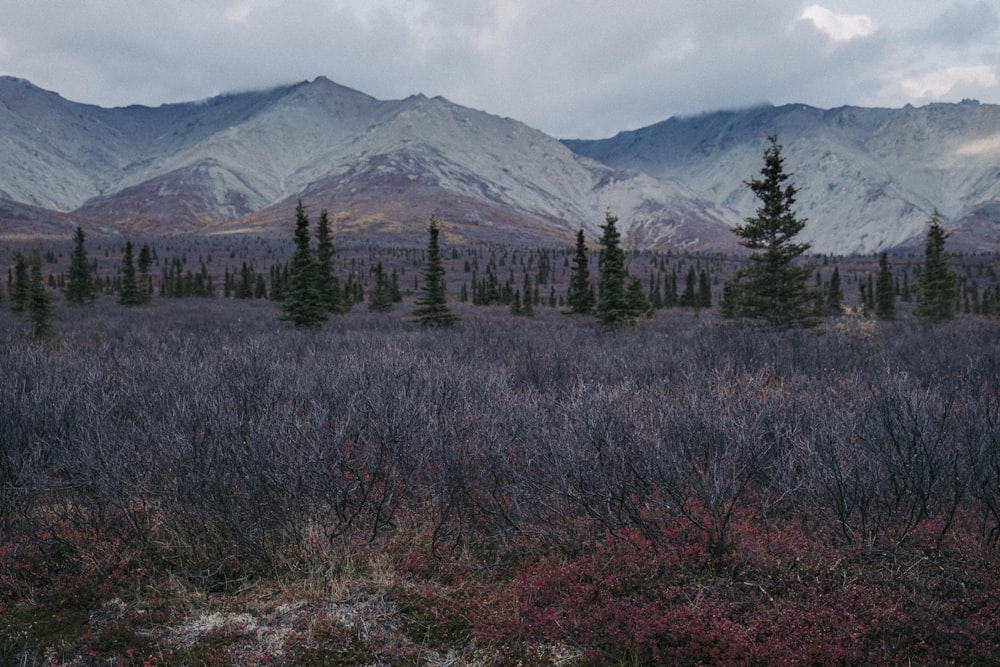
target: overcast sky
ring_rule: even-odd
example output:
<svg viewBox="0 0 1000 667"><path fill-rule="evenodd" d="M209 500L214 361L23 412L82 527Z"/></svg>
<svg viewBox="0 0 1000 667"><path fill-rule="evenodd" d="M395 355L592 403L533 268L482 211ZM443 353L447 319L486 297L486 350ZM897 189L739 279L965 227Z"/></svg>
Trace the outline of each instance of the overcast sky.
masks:
<svg viewBox="0 0 1000 667"><path fill-rule="evenodd" d="M397 99L419 92L522 121L559 138L599 138L676 116L768 103L803 103L826 108L847 105L896 107L970 98L1000 104L1000 2L994 0L340 0L0 0L0 73L25 78L70 100L109 106L199 100L220 93L275 86L323 76L381 99Z"/></svg>

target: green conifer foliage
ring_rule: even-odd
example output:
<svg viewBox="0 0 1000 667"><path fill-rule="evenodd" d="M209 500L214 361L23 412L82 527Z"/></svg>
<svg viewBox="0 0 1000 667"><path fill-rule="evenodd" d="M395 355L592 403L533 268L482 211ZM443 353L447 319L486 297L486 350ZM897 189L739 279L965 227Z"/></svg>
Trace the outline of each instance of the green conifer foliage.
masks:
<svg viewBox="0 0 1000 667"><path fill-rule="evenodd" d="M925 243L925 256L923 268L917 280L918 303L915 310L916 314L929 321L937 321L954 318L957 298L955 276L948 266L945 250L945 241L948 235L941 226L938 212L935 210L931 219Z"/></svg>
<svg viewBox="0 0 1000 667"><path fill-rule="evenodd" d="M699 286L697 299L699 307L704 308L710 308L712 305L712 295L711 280L708 271L703 268L699 274Z"/></svg>
<svg viewBox="0 0 1000 667"><path fill-rule="evenodd" d="M784 172L784 162L776 136L771 135L765 152L761 178L752 180L746 183L761 202L755 216L746 218L744 223L735 228L741 244L754 251L747 266L737 272L735 282L727 296L736 300L729 309L738 317L761 319L781 328L814 323L814 296L807 282L813 271L811 267L795 265L795 261L810 248L808 243L797 243L793 240L805 226L805 219L799 219L793 211L797 190L792 184L786 184L790 177Z"/></svg>
<svg viewBox="0 0 1000 667"><path fill-rule="evenodd" d="M318 288L316 277L316 263L315 256L310 244L310 223L300 200L296 208L296 225L294 235L295 250L289 264L289 275L285 288L282 305L283 313L282 319L291 322L296 328L314 328L320 326L328 318L328 311Z"/></svg>
<svg viewBox="0 0 1000 667"><path fill-rule="evenodd" d="M888 320L895 319L895 295L894 278L888 260L887 252L882 252L879 261L879 270L875 285L875 314L879 319Z"/></svg>
<svg viewBox="0 0 1000 667"><path fill-rule="evenodd" d="M534 306L534 297L537 293L537 285L535 290L532 289L531 276L525 272L524 279L524 286L523 284L524 297L521 310L521 314L525 316L532 317L535 315Z"/></svg>
<svg viewBox="0 0 1000 667"><path fill-rule="evenodd" d="M439 242L440 222L432 216L428 225L429 238L425 266L423 274L424 281L422 294L416 300L417 308L414 309L413 314L420 325L431 327L444 327L451 326L460 318L448 308L444 281L445 269L441 260Z"/></svg>
<svg viewBox="0 0 1000 667"><path fill-rule="evenodd" d="M148 244L143 244L140 250L138 258L138 290L140 302L144 304L151 301L153 288L150 273L152 262L151 250Z"/></svg>
<svg viewBox="0 0 1000 667"><path fill-rule="evenodd" d="M844 296L841 280L839 272L839 268L835 266L830 279L825 300L827 313L837 315L841 314Z"/></svg>
<svg viewBox="0 0 1000 667"><path fill-rule="evenodd" d="M392 310L394 306L392 296L390 283L384 271L382 263L378 262L374 270L375 274L375 284L373 289L369 292L368 299L368 306L369 310L377 312L387 312Z"/></svg>
<svg viewBox="0 0 1000 667"><path fill-rule="evenodd" d="M620 246L620 234L616 227L618 218L607 212L605 224L601 228L600 250L598 266L600 275L596 310L598 321L609 326L625 323L629 317L629 311L625 299L625 255Z"/></svg>
<svg viewBox="0 0 1000 667"><path fill-rule="evenodd" d="M339 282L334 276L333 261L335 254L330 228L327 210L321 210L316 233L317 243L315 257L315 277L318 292L327 311L333 313L345 313L349 308L349 300L344 299L340 289Z"/></svg>
<svg viewBox="0 0 1000 667"><path fill-rule="evenodd" d="M85 246L85 235L82 228L78 226L74 236L74 249L72 253L64 290L64 294L68 302L77 305L81 305L91 302L95 299L97 288L92 273Z"/></svg>
<svg viewBox="0 0 1000 667"><path fill-rule="evenodd" d="M589 263L583 228L577 232L575 253L573 259L571 276L566 301L569 306L568 314L591 314L594 309L594 294L588 266Z"/></svg>
<svg viewBox="0 0 1000 667"><path fill-rule="evenodd" d="M46 289L43 279L41 267L41 260L36 250L32 255L30 265L29 290L29 309L33 335L37 338L46 338L52 335L51 320L53 309L51 302L51 297Z"/></svg>
<svg viewBox="0 0 1000 667"><path fill-rule="evenodd" d="M641 280L638 276L630 276L624 295L624 299L626 314L625 322L629 324L636 324L649 318L653 312L652 306L644 291Z"/></svg>
<svg viewBox="0 0 1000 667"><path fill-rule="evenodd" d="M126 243L125 249L120 270L120 283L118 304L125 306L136 306L142 304L142 299L136 277L136 271L133 254L133 245L130 239Z"/></svg>
<svg viewBox="0 0 1000 667"><path fill-rule="evenodd" d="M22 313L26 311L29 305L30 292L29 273L29 269L28 262L21 251L18 250L15 257L15 265L10 288L11 296L11 307L13 312L18 313Z"/></svg>

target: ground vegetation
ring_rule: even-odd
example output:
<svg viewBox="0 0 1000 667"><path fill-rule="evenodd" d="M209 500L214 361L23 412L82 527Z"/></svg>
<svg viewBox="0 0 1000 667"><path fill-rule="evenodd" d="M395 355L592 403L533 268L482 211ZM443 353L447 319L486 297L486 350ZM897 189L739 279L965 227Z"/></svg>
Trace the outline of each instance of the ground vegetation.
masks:
<svg viewBox="0 0 1000 667"><path fill-rule="evenodd" d="M694 310L674 309L637 328L614 330L543 307L533 318L511 318L505 309L459 304L462 319L444 330L415 327L405 318L359 309L306 332L281 325L279 304L265 299L154 299L140 318L101 295L91 306L54 311L55 342L41 347L19 333L17 314L0 307L0 364L6 381L0 403L0 663L21 665L186 664L748 664L987 664L1000 658L1000 420L1000 332L992 318L962 314L929 328L912 316L879 322L843 316L811 330L724 327ZM845 280L865 282L864 273L839 264ZM412 253L409 276L416 275L427 256Z"/></svg>

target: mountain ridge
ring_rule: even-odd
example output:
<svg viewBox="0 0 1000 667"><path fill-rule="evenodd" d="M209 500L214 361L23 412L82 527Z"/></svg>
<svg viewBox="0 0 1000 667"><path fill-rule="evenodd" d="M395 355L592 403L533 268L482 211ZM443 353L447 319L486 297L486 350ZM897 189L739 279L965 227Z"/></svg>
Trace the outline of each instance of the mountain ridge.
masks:
<svg viewBox="0 0 1000 667"><path fill-rule="evenodd" d="M986 224L1000 201L1000 107L968 101L957 104L936 104L898 109L875 109L847 106L826 110L802 105L762 106L740 111L719 111L686 118L673 118L603 140L564 140L572 150L619 169L640 171L662 179L677 181L719 206L745 217L753 214L755 204L743 181L759 172L761 151L767 135L776 134L799 194L796 211L808 220L803 236L817 252L871 252L919 245L934 209L954 233L953 243L965 249L997 250L998 227Z"/></svg>
<svg viewBox="0 0 1000 667"><path fill-rule="evenodd" d="M31 215L0 215L0 235L25 234L50 211L46 232L75 224L152 233L229 233L290 228L295 204L301 198L312 209L327 209L342 231L380 238L420 238L427 218L434 214L449 222L455 235L473 241L567 244L581 227L595 240L606 210L618 216L627 248L740 251L731 228L754 210L744 181L758 173L765 136L777 132L801 195L808 236L815 252L867 252L916 244L934 206L940 207L958 240L976 249L995 248L1000 196L991 135L982 130L1000 117L989 104L978 121L968 113L981 105L942 105L949 130L927 121L907 125L899 117L921 111L845 107L828 111L803 105L765 106L670 119L604 140L558 140L520 122L419 94L399 100L380 100L322 77L261 91L224 94L201 101L109 109L68 101L23 79L0 77L0 137L9 158L0 165L0 200L11 211L31 210ZM913 154L951 163L919 168L900 162ZM951 200L935 201L934 193L946 187ZM833 219L837 210L849 212L848 219Z"/></svg>

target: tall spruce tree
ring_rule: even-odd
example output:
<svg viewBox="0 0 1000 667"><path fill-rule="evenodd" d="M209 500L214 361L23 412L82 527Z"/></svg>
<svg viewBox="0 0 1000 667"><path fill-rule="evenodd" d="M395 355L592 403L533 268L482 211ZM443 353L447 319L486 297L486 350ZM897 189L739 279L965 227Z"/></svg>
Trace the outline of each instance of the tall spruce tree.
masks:
<svg viewBox="0 0 1000 667"><path fill-rule="evenodd" d="M894 277L888 261L888 256L886 252L881 252L879 262L879 269L875 285L875 314L879 319L888 320L895 319L895 294Z"/></svg>
<svg viewBox="0 0 1000 667"><path fill-rule="evenodd" d="M296 208L296 225L294 233L295 250L288 266L289 276L285 287L282 305L283 313L282 320L291 322L296 328L316 328L328 319L328 311L319 289L316 277L316 258L311 245L310 222L300 199Z"/></svg>
<svg viewBox="0 0 1000 667"><path fill-rule="evenodd" d="M16 313L23 313L28 309L30 296L29 268L28 261L19 249L15 256L15 266L10 285L11 307L12 311Z"/></svg>
<svg viewBox="0 0 1000 667"><path fill-rule="evenodd" d="M573 259L571 276L566 301L569 307L568 314L589 314L593 312L595 297L589 271L589 262L583 228L577 232L575 253Z"/></svg>
<svg viewBox="0 0 1000 667"><path fill-rule="evenodd" d="M917 280L917 288L918 302L914 313L927 320L936 321L954 318L957 299L955 276L949 268L945 251L945 241L948 235L941 226L939 214L935 209L931 219L925 242L925 256L923 268Z"/></svg>
<svg viewBox="0 0 1000 667"><path fill-rule="evenodd" d="M37 338L46 338L52 335L51 320L53 312L51 297L47 291L43 279L41 267L41 260L36 249L32 254L30 265L28 308L32 325L32 333Z"/></svg>
<svg viewBox="0 0 1000 667"><path fill-rule="evenodd" d="M91 302L95 299L97 288L94 281L85 245L85 235L82 228L78 226L74 236L74 249L72 253L64 289L64 295L68 302L77 305L81 305Z"/></svg>
<svg viewBox="0 0 1000 667"><path fill-rule="evenodd" d="M151 251L148 245L144 243L140 249L138 257L138 291L140 303L145 304L151 302L153 288L150 270L152 263L152 258Z"/></svg>
<svg viewBox="0 0 1000 667"><path fill-rule="evenodd" d="M839 268L835 266L832 273L828 287L825 301L827 313L838 315L842 313L844 296L841 280L839 272Z"/></svg>
<svg viewBox="0 0 1000 667"><path fill-rule="evenodd" d="M141 305L143 301L137 284L136 271L133 254L133 245L130 239L126 243L120 270L120 286L118 304L126 306L134 306Z"/></svg>
<svg viewBox="0 0 1000 667"><path fill-rule="evenodd" d="M618 218L607 212L605 224L601 228L600 249L598 266L600 274L596 310L598 321L609 326L625 323L629 317L629 311L625 298L625 281L626 275L624 251L620 248L620 234L616 227Z"/></svg>
<svg viewBox="0 0 1000 667"><path fill-rule="evenodd" d="M414 309L413 314L419 324L430 327L446 327L452 325L460 318L448 308L444 281L445 269L441 259L439 241L440 223L435 217L431 217L428 226L429 239L426 256L426 262L423 274L424 281L422 294L416 299L417 308Z"/></svg>
<svg viewBox="0 0 1000 667"><path fill-rule="evenodd" d="M316 233L317 243L315 257L315 277L319 294L327 311L333 313L343 313L349 308L344 305L338 279L334 277L333 260L335 254L327 211L323 209L320 214Z"/></svg>
<svg viewBox="0 0 1000 667"><path fill-rule="evenodd" d="M796 243L794 239L804 227L806 221L797 217L793 210L797 191L794 185L786 184L790 177L784 170L784 161L776 135L768 138L769 144L764 152L764 165L761 170L761 178L749 180L746 184L761 202L755 216L746 218L744 224L737 226L734 231L740 238L740 243L753 251L748 265L738 270L734 282L726 297L737 300L727 311L741 317L764 320L777 327L789 327L814 323L814 295L807 283L812 273L812 267L796 265L796 260L810 248L809 243Z"/></svg>

